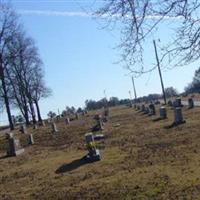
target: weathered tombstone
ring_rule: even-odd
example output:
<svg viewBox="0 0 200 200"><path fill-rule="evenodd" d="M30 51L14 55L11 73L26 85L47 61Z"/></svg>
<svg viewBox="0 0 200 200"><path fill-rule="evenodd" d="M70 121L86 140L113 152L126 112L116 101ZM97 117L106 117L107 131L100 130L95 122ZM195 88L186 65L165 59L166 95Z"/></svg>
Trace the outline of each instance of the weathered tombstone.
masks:
<svg viewBox="0 0 200 200"><path fill-rule="evenodd" d="M89 161L97 161L101 160L100 152L96 147L96 146L93 135L92 133L87 133L86 135L85 133L85 138L88 152L89 152L85 158Z"/></svg>
<svg viewBox="0 0 200 200"><path fill-rule="evenodd" d="M173 105L173 103L170 99L167 104L168 104L168 106L172 107Z"/></svg>
<svg viewBox="0 0 200 200"><path fill-rule="evenodd" d="M24 124L22 124L20 128L20 130L23 134L27 134L27 132L26 125Z"/></svg>
<svg viewBox="0 0 200 200"><path fill-rule="evenodd" d="M98 125L100 130L104 130L104 124L102 119L99 119L98 121Z"/></svg>
<svg viewBox="0 0 200 200"><path fill-rule="evenodd" d="M94 135L94 140L101 140L105 139L105 136L102 134L96 134L98 135Z"/></svg>
<svg viewBox="0 0 200 200"><path fill-rule="evenodd" d="M58 131L57 127L55 123L52 123L52 131L53 133L57 133Z"/></svg>
<svg viewBox="0 0 200 200"><path fill-rule="evenodd" d="M45 126L45 121L43 120L39 122L40 127L41 126Z"/></svg>
<svg viewBox="0 0 200 200"><path fill-rule="evenodd" d="M66 125L69 125L70 123L70 118L67 117L65 120Z"/></svg>
<svg viewBox="0 0 200 200"><path fill-rule="evenodd" d="M79 117L79 114L77 112L76 114L76 118L78 121Z"/></svg>
<svg viewBox="0 0 200 200"><path fill-rule="evenodd" d="M37 130L38 128L37 124L34 124L33 127L34 130Z"/></svg>
<svg viewBox="0 0 200 200"><path fill-rule="evenodd" d="M186 122L183 120L182 109L181 107L178 107L174 109L174 115L175 119L174 120L174 124L177 125Z"/></svg>
<svg viewBox="0 0 200 200"><path fill-rule="evenodd" d="M173 104L173 105L175 108L178 107L182 107L181 98L179 97L180 98L176 98L176 99Z"/></svg>
<svg viewBox="0 0 200 200"><path fill-rule="evenodd" d="M104 114L107 118L109 115L109 108L107 106L104 110Z"/></svg>
<svg viewBox="0 0 200 200"><path fill-rule="evenodd" d="M24 152L24 149L21 147L19 139L14 138L13 134L11 133L10 133L6 135L6 137L8 141L8 143L7 156L16 156Z"/></svg>
<svg viewBox="0 0 200 200"><path fill-rule="evenodd" d="M32 134L29 134L28 137L28 143L29 145L33 145L34 143L34 139Z"/></svg>
<svg viewBox="0 0 200 200"><path fill-rule="evenodd" d="M167 111L165 107L161 107L160 110L160 118L162 119L166 119L167 117Z"/></svg>
<svg viewBox="0 0 200 200"><path fill-rule="evenodd" d="M192 98L189 98L188 101L188 108L190 109L194 108L194 102Z"/></svg>
<svg viewBox="0 0 200 200"><path fill-rule="evenodd" d="M60 115L57 115L56 117L56 121L59 122L60 118Z"/></svg>
<svg viewBox="0 0 200 200"><path fill-rule="evenodd" d="M145 112L145 105L143 104L141 108L141 111L144 112Z"/></svg>
<svg viewBox="0 0 200 200"><path fill-rule="evenodd" d="M145 107L144 113L147 114L151 113L150 112L149 107Z"/></svg>
<svg viewBox="0 0 200 200"><path fill-rule="evenodd" d="M156 113L155 105L152 103L149 105L149 114L151 115L155 115Z"/></svg>

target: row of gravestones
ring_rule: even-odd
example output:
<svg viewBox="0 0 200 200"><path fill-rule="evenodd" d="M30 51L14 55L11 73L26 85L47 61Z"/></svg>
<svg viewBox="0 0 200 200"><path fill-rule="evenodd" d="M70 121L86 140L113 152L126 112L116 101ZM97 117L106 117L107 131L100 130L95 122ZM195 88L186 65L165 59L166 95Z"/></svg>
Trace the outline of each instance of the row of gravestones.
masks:
<svg viewBox="0 0 200 200"><path fill-rule="evenodd" d="M21 145L20 142L20 140L19 139L15 137L13 133L7 133L6 135L6 139L8 144L7 151L7 156L16 156L24 152L24 150ZM32 134L28 134L28 143L29 145L33 145L34 143L34 139Z"/></svg>
<svg viewBox="0 0 200 200"><path fill-rule="evenodd" d="M107 122L109 114L109 108L105 108L104 111L103 115L95 115L94 119L95 119L97 123L92 129L91 133L86 133L85 135L85 139L88 152L88 153L85 157L86 160L90 162L97 161L101 160L101 156L100 151L96 146L96 145L95 141L98 140L105 139L104 135L103 134L99 134L93 135L93 133L92 132L96 131L102 131L104 128L104 124Z"/></svg>
<svg viewBox="0 0 200 200"><path fill-rule="evenodd" d="M182 99L178 98L173 102L170 100L169 102L168 100L168 105L172 107L174 110L174 120L173 125L177 125L185 122L185 120L183 120L182 110L183 104L182 106L181 100ZM142 106L138 105L136 106L135 104L135 109L138 110L139 110L145 114L148 114L149 116L156 115L156 111L155 106L152 102L149 106L145 106L144 103ZM163 106L161 107L160 108L160 119L166 119L167 117L167 111L165 107ZM194 108L194 102L192 98L188 99L188 109L190 109Z"/></svg>
<svg viewBox="0 0 200 200"><path fill-rule="evenodd" d="M15 137L13 133L8 133L6 134L7 146L7 156L16 156L24 152L24 150L21 145L19 139ZM34 139L32 134L28 134L27 131L26 125L24 124L23 123L20 127L20 132L27 135L28 137L28 143L29 145L33 145L34 143ZM53 133L57 133L58 131L58 130L55 123L52 123L52 129ZM70 119L68 118L66 118L66 124L68 124L70 123ZM34 124L33 128L35 129L39 129L38 128L37 124ZM43 120L42 126L45 126L45 122ZM78 118L76 115L76 119Z"/></svg>

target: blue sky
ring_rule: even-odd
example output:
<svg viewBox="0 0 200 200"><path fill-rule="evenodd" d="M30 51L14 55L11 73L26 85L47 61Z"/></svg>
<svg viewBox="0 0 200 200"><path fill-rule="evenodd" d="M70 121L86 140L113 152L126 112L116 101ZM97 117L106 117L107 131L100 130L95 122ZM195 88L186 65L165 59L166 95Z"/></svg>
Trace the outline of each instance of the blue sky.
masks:
<svg viewBox="0 0 200 200"><path fill-rule="evenodd" d="M90 6L92 1L77 0L49 1L13 0L12 4L21 15L20 19L24 24L24 26L30 36L34 38L39 49L40 54L43 61L46 75L46 83L53 91L53 96L41 102L41 107L42 113L45 117L49 110L57 112L58 108L62 110L67 106L84 106L85 99L93 99L97 100L104 97L103 91L106 89L107 97L115 96L122 98L129 98L128 90L132 90L132 85L130 77L126 76L127 72L120 64L114 64L119 58L120 52L113 48L119 43L120 33L117 29L111 32L102 28L100 24L100 20L96 20L91 17L86 15L85 11L89 11ZM194 71L198 66L192 66L174 69L169 71L163 72L165 87L173 86L180 91L191 81ZM145 75L135 80L136 84L138 96L142 96L151 93L161 93L161 89L157 70L149 74ZM152 42L148 42L145 58L146 62L150 67L155 60ZM167 27L164 25L159 33L161 40L167 40L169 36ZM7 119L2 114L0 121ZM97 1L97 6L101 4L101 1Z"/></svg>

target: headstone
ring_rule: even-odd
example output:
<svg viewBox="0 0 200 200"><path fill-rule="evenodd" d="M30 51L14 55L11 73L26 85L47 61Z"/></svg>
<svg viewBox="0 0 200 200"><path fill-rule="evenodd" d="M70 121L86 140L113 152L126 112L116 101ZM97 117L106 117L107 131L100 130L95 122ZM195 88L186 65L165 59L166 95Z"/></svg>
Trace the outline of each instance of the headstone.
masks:
<svg viewBox="0 0 200 200"><path fill-rule="evenodd" d="M107 118L109 115L109 108L107 106L104 110L104 114Z"/></svg>
<svg viewBox="0 0 200 200"><path fill-rule="evenodd" d="M145 107L144 113L147 114L151 113L150 112L149 107Z"/></svg>
<svg viewBox="0 0 200 200"><path fill-rule="evenodd" d="M188 101L188 108L190 109L194 108L194 102L192 98L189 98Z"/></svg>
<svg viewBox="0 0 200 200"><path fill-rule="evenodd" d="M149 105L149 114L151 115L155 115L156 113L155 105L152 103Z"/></svg>
<svg viewBox="0 0 200 200"><path fill-rule="evenodd" d="M34 143L34 139L32 134L29 134L28 137L28 143L29 145L33 145Z"/></svg>
<svg viewBox="0 0 200 200"><path fill-rule="evenodd" d="M6 137L8 141L8 143L7 156L16 156L24 152L24 149L21 147L19 139L14 138L13 134L11 133L10 133L6 135Z"/></svg>
<svg viewBox="0 0 200 200"><path fill-rule="evenodd" d="M70 118L67 117L65 120L66 125L69 125L70 123Z"/></svg>
<svg viewBox="0 0 200 200"><path fill-rule="evenodd" d="M167 111L165 107L161 107L160 110L160 118L162 119L166 119L167 117Z"/></svg>
<svg viewBox="0 0 200 200"><path fill-rule="evenodd" d="M52 131L53 133L57 133L58 131L57 127L55 123L52 123Z"/></svg>
<svg viewBox="0 0 200 200"><path fill-rule="evenodd" d="M143 104L141 108L141 111L144 112L145 112L145 105Z"/></svg>
<svg viewBox="0 0 200 200"><path fill-rule="evenodd" d="M59 122L61 118L61 115L57 115L56 118L57 122Z"/></svg>
<svg viewBox="0 0 200 200"><path fill-rule="evenodd" d="M100 140L105 139L105 136L102 134L96 134L98 135L94 135L94 140Z"/></svg>
<svg viewBox="0 0 200 200"><path fill-rule="evenodd" d="M76 118L78 121L79 117L79 114L77 112L76 114Z"/></svg>
<svg viewBox="0 0 200 200"><path fill-rule="evenodd" d="M176 99L173 104L173 105L175 108L178 107L182 107L181 98L176 98Z"/></svg>
<svg viewBox="0 0 200 200"><path fill-rule="evenodd" d="M20 128L20 130L23 134L27 134L27 132L26 125L24 124L22 124Z"/></svg>
<svg viewBox="0 0 200 200"><path fill-rule="evenodd" d="M34 124L33 127L34 130L37 130L38 128L37 124Z"/></svg>
<svg viewBox="0 0 200 200"><path fill-rule="evenodd" d="M101 160L100 152L96 147L96 146L93 135L92 133L87 133L86 135L85 133L85 138L88 152L89 152L86 157L87 160L92 161L96 161Z"/></svg>
<svg viewBox="0 0 200 200"><path fill-rule="evenodd" d="M183 120L182 112L182 108L180 107L178 107L174 109L174 115L175 119L174 122L176 124L180 124L186 121Z"/></svg>
<svg viewBox="0 0 200 200"><path fill-rule="evenodd" d="M45 126L45 121L43 119L40 123L39 121L39 125L41 126Z"/></svg>
<svg viewBox="0 0 200 200"><path fill-rule="evenodd" d="M104 124L102 119L99 119L98 122L99 128L100 130L104 130Z"/></svg>
<svg viewBox="0 0 200 200"><path fill-rule="evenodd" d="M167 104L168 104L168 106L172 107L173 105L173 103L170 99Z"/></svg>

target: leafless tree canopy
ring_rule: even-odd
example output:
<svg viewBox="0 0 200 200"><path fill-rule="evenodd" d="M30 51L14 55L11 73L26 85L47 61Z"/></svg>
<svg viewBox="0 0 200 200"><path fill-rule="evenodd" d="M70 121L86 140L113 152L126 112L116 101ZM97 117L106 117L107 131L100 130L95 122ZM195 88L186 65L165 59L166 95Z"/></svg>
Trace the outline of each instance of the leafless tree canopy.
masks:
<svg viewBox="0 0 200 200"><path fill-rule="evenodd" d="M39 105L39 101L41 98L45 98L49 96L51 92L51 90L45 86L44 77L43 64L38 53L38 51L33 39L26 34L16 14L10 5L0 2L0 96L4 103L8 117L10 128L14 129L13 119L11 113L11 104L18 108L21 112L28 125L30 122L30 118L36 124L36 114L37 112L38 121L42 122Z"/></svg>
<svg viewBox="0 0 200 200"><path fill-rule="evenodd" d="M143 49L146 41L151 33L157 29L159 29L159 24L163 22L163 20L170 19L178 20L178 26L175 31L175 34L170 43L170 44L163 48L164 51L162 60L167 57L168 61L172 62L175 57L179 58L175 64L183 65L188 64L197 60L200 56L200 9L200 0L105 0L105 6L99 10L96 14L101 16L105 16L111 21L119 21L123 24L121 48L123 49L122 59L126 62L128 66L133 66L139 63L143 62ZM145 72L145 69L142 64L140 68L131 68L132 72L141 73Z"/></svg>

